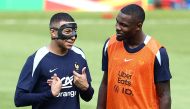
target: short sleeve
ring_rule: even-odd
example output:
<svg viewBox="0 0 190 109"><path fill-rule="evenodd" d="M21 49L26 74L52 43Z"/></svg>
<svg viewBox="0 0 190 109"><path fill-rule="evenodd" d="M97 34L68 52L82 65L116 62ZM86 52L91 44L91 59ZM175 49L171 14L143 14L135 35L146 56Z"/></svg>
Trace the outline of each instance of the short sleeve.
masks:
<svg viewBox="0 0 190 109"><path fill-rule="evenodd" d="M156 83L164 81L170 80L172 76L171 75L169 65L169 59L166 49L162 47L162 49L161 47L158 53L157 53L154 65L154 78Z"/></svg>
<svg viewBox="0 0 190 109"><path fill-rule="evenodd" d="M107 72L108 70L108 54L107 49L109 41L109 38L108 38L105 43L103 47L102 54L102 71L103 71Z"/></svg>

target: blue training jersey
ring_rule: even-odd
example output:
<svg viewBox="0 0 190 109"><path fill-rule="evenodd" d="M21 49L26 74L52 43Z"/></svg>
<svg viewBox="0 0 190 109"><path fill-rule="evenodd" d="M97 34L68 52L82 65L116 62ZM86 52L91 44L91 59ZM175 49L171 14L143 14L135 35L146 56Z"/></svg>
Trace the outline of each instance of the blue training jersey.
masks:
<svg viewBox="0 0 190 109"><path fill-rule="evenodd" d="M86 59L82 50L74 46L70 49L69 49L67 54L63 56L60 56L52 53L45 47L42 48L28 58L21 72L17 86L16 92L15 95L15 102L16 106L25 106L32 105L32 109L80 109L80 107L79 94L84 101L88 101L92 98L94 91L90 84L91 82L91 78ZM87 79L90 85L87 91L83 91L76 87L73 82L73 72L74 70L78 72L78 73L82 73L82 69L83 67L87 67L86 68ZM60 79L61 79L62 83L62 88L58 96L54 97L51 92L51 87L47 84L47 80L51 78L54 74L55 72Z"/></svg>

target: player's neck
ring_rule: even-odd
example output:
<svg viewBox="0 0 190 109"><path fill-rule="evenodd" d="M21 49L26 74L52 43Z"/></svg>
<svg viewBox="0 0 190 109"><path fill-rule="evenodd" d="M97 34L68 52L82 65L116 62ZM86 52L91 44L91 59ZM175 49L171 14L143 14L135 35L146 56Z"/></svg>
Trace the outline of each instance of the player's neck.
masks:
<svg viewBox="0 0 190 109"><path fill-rule="evenodd" d="M144 42L144 41L146 37L146 36L143 32L139 34L126 40L124 40L124 43L126 43L128 47L132 49L137 47Z"/></svg>
<svg viewBox="0 0 190 109"><path fill-rule="evenodd" d="M63 48L61 48L54 44L52 44L48 45L48 47L49 51L53 53L54 54L61 56L63 56L67 54L68 50L69 49Z"/></svg>

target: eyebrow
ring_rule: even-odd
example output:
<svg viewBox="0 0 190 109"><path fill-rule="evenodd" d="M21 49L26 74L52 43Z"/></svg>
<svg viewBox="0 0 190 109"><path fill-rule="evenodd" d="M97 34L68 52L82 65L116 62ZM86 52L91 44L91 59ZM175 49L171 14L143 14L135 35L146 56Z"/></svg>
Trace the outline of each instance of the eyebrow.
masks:
<svg viewBox="0 0 190 109"><path fill-rule="evenodd" d="M116 17L116 21L121 24L123 24L127 26L130 24L127 23L119 22L117 18Z"/></svg>

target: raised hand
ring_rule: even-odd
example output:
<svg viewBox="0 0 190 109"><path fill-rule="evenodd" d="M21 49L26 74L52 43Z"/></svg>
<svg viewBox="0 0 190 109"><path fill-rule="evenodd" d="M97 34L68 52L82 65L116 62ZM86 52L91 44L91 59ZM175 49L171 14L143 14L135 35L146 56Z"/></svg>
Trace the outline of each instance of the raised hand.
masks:
<svg viewBox="0 0 190 109"><path fill-rule="evenodd" d="M57 96L59 93L61 89L62 83L59 77L57 77L57 74L55 74L50 78L52 79L48 79L47 82L49 85L50 87L51 85L51 89L53 96Z"/></svg>
<svg viewBox="0 0 190 109"><path fill-rule="evenodd" d="M74 84L80 89L84 91L86 91L88 89L89 85L87 79L86 72L86 68L85 66L82 70L82 74L80 74L75 71L73 71L74 77Z"/></svg>

